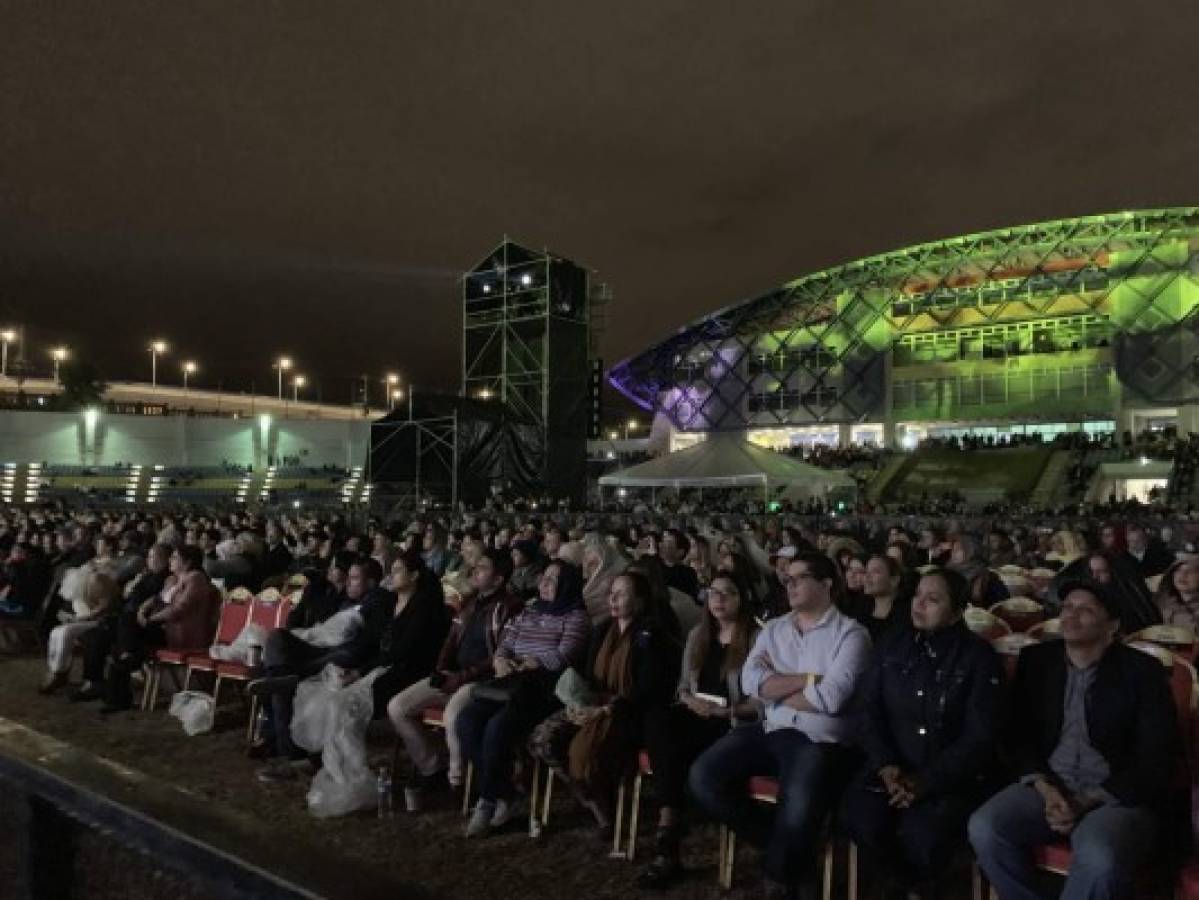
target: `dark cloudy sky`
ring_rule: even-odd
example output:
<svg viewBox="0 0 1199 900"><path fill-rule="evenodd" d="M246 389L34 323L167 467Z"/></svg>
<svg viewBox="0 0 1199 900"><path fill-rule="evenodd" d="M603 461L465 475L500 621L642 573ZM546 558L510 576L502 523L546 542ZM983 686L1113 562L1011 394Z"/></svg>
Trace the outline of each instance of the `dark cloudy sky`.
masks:
<svg viewBox="0 0 1199 900"><path fill-rule="evenodd" d="M604 351L609 361L637 351L689 319L815 268L937 237L1055 217L1199 201L1199 4L959 2L583 2L554 2L174 0L0 0L0 319L27 325L33 359L59 340L95 359L109 378L147 377L146 341L160 335L202 363L206 379L271 384L270 358L287 350L334 400L348 394L348 378L395 367L420 384L456 387L459 369L457 274L483 257L504 234L575 257L601 273L616 295Z"/></svg>

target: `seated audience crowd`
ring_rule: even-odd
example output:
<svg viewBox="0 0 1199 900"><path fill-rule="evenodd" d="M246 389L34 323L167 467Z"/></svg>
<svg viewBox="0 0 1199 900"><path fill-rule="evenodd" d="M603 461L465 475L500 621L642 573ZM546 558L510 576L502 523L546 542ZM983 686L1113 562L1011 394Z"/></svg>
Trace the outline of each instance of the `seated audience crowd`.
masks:
<svg viewBox="0 0 1199 900"><path fill-rule="evenodd" d="M67 693L71 702L99 701L110 722L134 705L134 680L165 653L203 653L213 644L224 595L279 589L290 596L289 614L250 645L248 692L262 702L250 752L263 760L263 781L290 781L318 768L308 802L354 776L344 760L363 756L367 724L384 720L398 737L409 809L472 785L465 836L477 840L527 816L534 771L563 784L604 841L611 842L619 786L640 769L647 773L656 812L653 851L637 879L644 889L672 886L684 872L680 843L689 825L715 821L762 850L763 897L816 896L822 847L833 835L847 836L859 850L864 880L883 896L942 896L968 850L1001 899L1039 897L1038 850L1055 843L1071 850L1063 897L1138 897L1146 872L1168 872L1187 850L1190 804L1183 729L1191 710L1176 708L1164 640L1190 664L1199 623L1199 558L1185 551L1185 535L1156 522L1060 520L1038 524L930 519L581 515L430 513L357 527L341 516L79 511L0 508L0 622L25 623L46 645L45 695L66 690L76 650L82 657L82 684ZM763 802L761 779L771 779L771 802Z"/></svg>

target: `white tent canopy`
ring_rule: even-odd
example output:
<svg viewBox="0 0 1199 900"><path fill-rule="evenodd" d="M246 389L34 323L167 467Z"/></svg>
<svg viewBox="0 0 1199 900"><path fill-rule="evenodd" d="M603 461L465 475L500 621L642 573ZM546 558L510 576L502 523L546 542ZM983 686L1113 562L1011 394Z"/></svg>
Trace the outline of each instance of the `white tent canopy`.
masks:
<svg viewBox="0 0 1199 900"><path fill-rule="evenodd" d="M600 487L635 487L714 488L758 487L767 490L798 485L806 486L810 493L818 494L837 487L857 487L853 479L843 473L819 468L748 442L739 435L715 435L697 445L600 477Z"/></svg>

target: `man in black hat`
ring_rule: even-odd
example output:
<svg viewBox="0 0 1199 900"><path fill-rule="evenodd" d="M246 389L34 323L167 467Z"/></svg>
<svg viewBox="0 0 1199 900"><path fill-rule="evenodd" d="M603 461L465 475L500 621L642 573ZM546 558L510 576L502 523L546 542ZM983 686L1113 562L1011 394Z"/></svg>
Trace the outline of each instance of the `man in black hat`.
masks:
<svg viewBox="0 0 1199 900"><path fill-rule="evenodd" d="M1170 778L1175 766L1175 713L1166 670L1155 658L1118 642L1120 604L1100 585L1085 581L1068 581L1061 586L1061 639L1024 648L1020 656L1011 697L1012 720L1008 728L1020 780L995 795L971 817L968 834L982 868L1004 900L1030 900L1038 896L1031 850L1037 846L1059 841L1069 842L1073 855L1062 898L1132 897L1135 874L1147 857L1160 828Z"/></svg>

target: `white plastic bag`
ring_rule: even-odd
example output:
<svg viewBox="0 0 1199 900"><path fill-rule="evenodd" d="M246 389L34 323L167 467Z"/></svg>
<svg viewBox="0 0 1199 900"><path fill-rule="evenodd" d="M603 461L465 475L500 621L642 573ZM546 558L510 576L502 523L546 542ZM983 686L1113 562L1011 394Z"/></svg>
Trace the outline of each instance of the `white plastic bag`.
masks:
<svg viewBox="0 0 1199 900"><path fill-rule="evenodd" d="M372 806L376 801L376 780L367 760L365 736L373 711L372 683L384 669L380 668L346 685L341 671L330 663L320 675L301 682L296 693L291 735L297 746L322 755L322 767L313 780L307 798L310 814L321 818L337 816Z"/></svg>
<svg viewBox="0 0 1199 900"><path fill-rule="evenodd" d="M215 705L212 696L206 693L197 691L182 691L175 694L172 698L169 711L170 715L179 719L182 723L185 733L190 736L211 731L214 725Z"/></svg>
<svg viewBox="0 0 1199 900"><path fill-rule="evenodd" d="M252 644L263 648L267 637L267 630L254 623L248 623L230 645L214 645L210 647L209 654L212 659L223 661L233 661L248 664L249 649Z"/></svg>
<svg viewBox="0 0 1199 900"><path fill-rule="evenodd" d="M297 628L290 630L294 636L314 646L324 648L336 647L347 642L355 636L362 624L362 617L358 608L354 607L340 611L319 624L308 628Z"/></svg>

